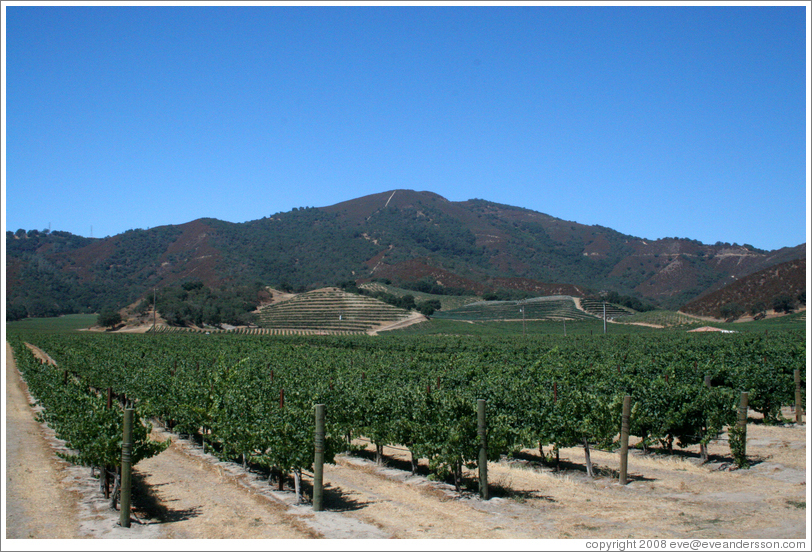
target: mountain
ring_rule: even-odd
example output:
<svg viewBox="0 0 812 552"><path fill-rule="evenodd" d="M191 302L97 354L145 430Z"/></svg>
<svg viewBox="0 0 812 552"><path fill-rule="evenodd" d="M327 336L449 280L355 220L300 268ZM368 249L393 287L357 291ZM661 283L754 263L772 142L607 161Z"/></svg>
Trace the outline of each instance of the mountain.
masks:
<svg viewBox="0 0 812 552"><path fill-rule="evenodd" d="M583 225L527 209L476 199L454 203L432 192L392 190L320 208L299 208L243 223L232 223L210 218L144 230L133 230L105 239L82 238L65 232L6 232L7 307L36 316L69 312L96 311L105 306L130 304L154 288L197 278L211 287L256 281L283 289L313 289L348 280L368 281L380 277L399 283L427 280L451 288L467 289L480 293L502 287L540 293L583 295L591 291L612 290L673 309L704 293L778 263L805 258L805 245L767 252L745 245L720 243L709 245L685 238L646 240L596 225Z"/></svg>
<svg viewBox="0 0 812 552"><path fill-rule="evenodd" d="M704 294L683 306L681 310L686 313L707 316L722 317L724 307L733 304L739 305L743 313L748 313L760 304L761 308L755 310L764 310L773 308L773 300L777 297L784 295L796 300L802 293L805 298L806 284L806 259L802 258L778 264L749 275L725 286L721 289Z"/></svg>

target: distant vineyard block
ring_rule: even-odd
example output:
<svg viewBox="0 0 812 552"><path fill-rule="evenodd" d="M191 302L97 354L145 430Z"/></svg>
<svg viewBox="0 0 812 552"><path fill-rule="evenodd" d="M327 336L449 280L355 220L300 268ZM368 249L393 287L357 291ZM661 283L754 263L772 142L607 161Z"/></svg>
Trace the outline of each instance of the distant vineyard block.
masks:
<svg viewBox="0 0 812 552"><path fill-rule="evenodd" d="M607 319L613 319L621 317L634 315L636 312L628 308L618 305L610 303L605 303L606 315ZM581 299L581 307L586 311L600 318L603 318L604 308L604 303L600 301L585 299Z"/></svg>
<svg viewBox="0 0 812 552"><path fill-rule="evenodd" d="M517 301L481 301L469 304L454 310L436 312L434 318L475 321L498 320L521 320L524 316L524 320L574 320L595 319L593 315L578 309L573 298L569 296L549 296Z"/></svg>
<svg viewBox="0 0 812 552"><path fill-rule="evenodd" d="M362 333L381 325L394 323L406 319L410 316L410 312L387 304L377 299L344 292L335 288L326 288L299 295L287 301L266 306L261 310L259 323L263 328L283 330L301 330Z"/></svg>

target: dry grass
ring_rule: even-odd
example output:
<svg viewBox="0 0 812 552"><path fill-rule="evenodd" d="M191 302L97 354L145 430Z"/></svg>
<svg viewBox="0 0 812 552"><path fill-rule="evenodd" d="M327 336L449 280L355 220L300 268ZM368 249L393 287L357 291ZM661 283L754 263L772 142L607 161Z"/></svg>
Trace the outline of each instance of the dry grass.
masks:
<svg viewBox="0 0 812 552"><path fill-rule="evenodd" d="M537 450L524 450L518 459L505 458L497 463L489 463L488 470L492 500L485 502L476 498L476 470L463 470L467 482L464 502L473 509L489 513L493 516L519 513L514 525L497 533L499 537L514 538L806 538L805 428L791 425L773 427L751 422L748 426L748 455L753 465L749 470L733 470L729 449L724 438L709 445L710 463L700 464L698 445L682 449L676 448L673 454L656 451L646 454L633 449L629 459L630 483L623 488L618 484L619 453L592 450L591 454L597 477L590 479L586 474L582 447L567 448L560 451L561 471L543 462ZM391 464L408 459L408 454L398 448L384 447L384 454ZM437 500L437 496L427 495L427 499Z"/></svg>

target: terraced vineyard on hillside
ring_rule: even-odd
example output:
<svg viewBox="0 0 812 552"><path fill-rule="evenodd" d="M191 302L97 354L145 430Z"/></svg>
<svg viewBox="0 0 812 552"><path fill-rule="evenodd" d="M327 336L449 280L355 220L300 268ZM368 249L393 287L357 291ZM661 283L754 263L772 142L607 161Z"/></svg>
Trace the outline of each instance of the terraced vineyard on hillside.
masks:
<svg viewBox="0 0 812 552"><path fill-rule="evenodd" d="M606 319L612 319L634 315L636 312L631 309L616 304L608 303L604 303L601 301L586 299L581 299L580 301L582 309L602 319L604 315L604 304L605 306Z"/></svg>
<svg viewBox="0 0 812 552"><path fill-rule="evenodd" d="M616 322L632 324L638 323L655 325L665 327L696 324L704 323L701 319L678 311L652 310L654 311L639 313L621 318Z"/></svg>
<svg viewBox="0 0 812 552"><path fill-rule="evenodd" d="M377 327L408 319L411 313L373 298L344 292L336 288L325 288L299 295L287 301L267 306L261 309L259 324L264 328L274 330L327 331L334 333L364 333Z"/></svg>
<svg viewBox="0 0 812 552"><path fill-rule="evenodd" d="M523 318L527 320L581 320L594 318L594 316L577 308L574 299L569 296L548 296L516 301L480 301L449 311L441 311L434 314L434 318L442 319L480 321L491 320L519 320Z"/></svg>
<svg viewBox="0 0 812 552"><path fill-rule="evenodd" d="M325 334L326 330L316 329L269 328L238 328L230 329L177 327L162 325L158 325L154 330L150 329L145 333L158 333L162 334L179 333L214 334L220 334L229 333L239 335L271 335L282 336L305 335L316 335ZM364 332L352 331L349 330L345 331L330 331L329 334L334 335L347 335L360 333Z"/></svg>

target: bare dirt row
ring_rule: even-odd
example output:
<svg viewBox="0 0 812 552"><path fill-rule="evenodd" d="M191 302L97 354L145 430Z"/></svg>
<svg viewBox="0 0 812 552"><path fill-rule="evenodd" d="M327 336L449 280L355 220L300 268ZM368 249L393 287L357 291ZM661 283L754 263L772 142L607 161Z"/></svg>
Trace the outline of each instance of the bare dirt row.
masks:
<svg viewBox="0 0 812 552"><path fill-rule="evenodd" d="M598 477L586 477L582 448L562 449L560 472L532 449L488 466L492 500L482 501L476 495L474 471L469 473L471 488L458 495L448 483L429 480L425 459L414 476L408 470L408 453L403 449L386 447L384 466L375 465L371 451L337 456L335 464L325 466L325 512L314 512L308 504L297 505L292 491L276 491L265 473L204 454L199 444L155 428L154 439L172 439L171 447L156 457L140 462L134 469L134 522L130 530L118 527L118 512L110 510L88 468L76 467L56 458L53 451L63 445L34 419L23 384L7 348L7 484L6 538L225 538L278 539L351 538L553 539L558 538L806 538L806 427L790 425L770 428L753 420L748 427L748 455L753 464L750 469L729 471L730 455L725 438L710 445L711 462L700 465L696 446L670 455L635 451L629 460L630 483L623 488L617 483L618 455L612 452L591 451ZM305 473L304 490L309 493L309 476Z"/></svg>

